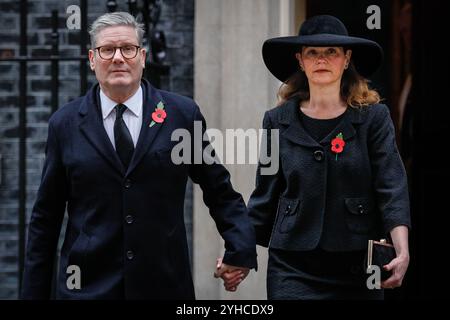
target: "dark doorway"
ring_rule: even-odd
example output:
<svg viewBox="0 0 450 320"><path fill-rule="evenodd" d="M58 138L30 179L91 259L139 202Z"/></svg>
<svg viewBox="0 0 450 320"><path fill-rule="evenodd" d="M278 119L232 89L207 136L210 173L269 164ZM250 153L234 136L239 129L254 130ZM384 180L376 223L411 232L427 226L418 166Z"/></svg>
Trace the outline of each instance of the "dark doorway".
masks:
<svg viewBox="0 0 450 320"><path fill-rule="evenodd" d="M449 10L446 2L436 1L425 1L413 0L412 70L413 76L411 95L412 102L409 114L405 113L405 120L411 122L411 134L406 136L405 144L410 146L412 186L412 205L413 231L411 240L413 264L407 285L407 291L408 297L434 299L448 297L447 289L450 283L443 260L448 250L447 239L449 230L448 187L447 183L450 179L450 172L445 149L447 135L450 131L449 120L450 112L447 94L449 86L450 61L446 55L441 55L444 47L443 40L448 40L448 18Z"/></svg>

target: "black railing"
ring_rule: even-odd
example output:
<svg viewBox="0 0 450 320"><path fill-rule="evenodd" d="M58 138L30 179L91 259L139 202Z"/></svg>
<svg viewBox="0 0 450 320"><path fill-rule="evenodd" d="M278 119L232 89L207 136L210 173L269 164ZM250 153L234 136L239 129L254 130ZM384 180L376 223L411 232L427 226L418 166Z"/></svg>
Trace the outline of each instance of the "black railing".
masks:
<svg viewBox="0 0 450 320"><path fill-rule="evenodd" d="M27 155L26 150L27 128L27 63L36 61L51 62L51 113L55 112L59 105L59 61L79 61L80 96L86 93L88 84L87 63L87 42L88 38L87 25L87 0L80 0L80 41L79 46L81 55L68 57L59 55L58 10L52 11L51 56L28 56L27 32L28 0L20 0L20 43L19 56L7 57L0 57L0 62L14 62L20 64L19 85L19 155L18 230L18 275L19 279L18 284L20 292L23 273L25 253L26 204L27 200L26 193L26 161ZM161 0L144 0L139 7L137 0L128 0L129 12L136 16L140 15L146 31L146 36L144 45L148 50L148 57L146 63L145 75L156 87L160 87L160 77L169 74L169 66L164 65L159 53L165 49L164 33L155 31L161 9ZM117 1L106 1L106 8L111 12L117 9ZM155 49L151 46L155 44Z"/></svg>
<svg viewBox="0 0 450 320"><path fill-rule="evenodd" d="M23 59L20 62L19 97L19 194L18 229L19 235L18 255L19 271L18 269L19 278L18 285L20 290L22 282L22 278L25 254L25 231L26 209L26 128L27 84L27 61ZM20 13L20 48L19 53L21 57L27 57L27 0L21 0Z"/></svg>

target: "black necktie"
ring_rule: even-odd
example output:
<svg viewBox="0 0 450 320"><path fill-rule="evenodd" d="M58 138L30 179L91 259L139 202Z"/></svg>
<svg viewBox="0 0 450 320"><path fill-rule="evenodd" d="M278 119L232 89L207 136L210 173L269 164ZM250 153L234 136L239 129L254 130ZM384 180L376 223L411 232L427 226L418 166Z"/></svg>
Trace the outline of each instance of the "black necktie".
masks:
<svg viewBox="0 0 450 320"><path fill-rule="evenodd" d="M116 119L114 125L114 132L116 152L118 153L120 159L125 167L127 169L131 159L134 151L134 146L131 135L123 119L123 114L127 108L124 104L119 104L115 106L116 114Z"/></svg>

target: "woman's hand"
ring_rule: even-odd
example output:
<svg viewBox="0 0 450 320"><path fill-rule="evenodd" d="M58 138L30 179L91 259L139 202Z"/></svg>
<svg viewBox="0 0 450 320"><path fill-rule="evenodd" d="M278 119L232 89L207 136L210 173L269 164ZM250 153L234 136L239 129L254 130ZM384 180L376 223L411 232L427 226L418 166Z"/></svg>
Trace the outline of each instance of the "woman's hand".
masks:
<svg viewBox="0 0 450 320"><path fill-rule="evenodd" d="M389 264L383 266L384 270L392 272L392 275L387 279L381 283L381 288L395 288L401 286L406 272L408 267L410 258L409 254L408 235L408 229L405 225L400 225L393 228L390 233L395 250L398 256L392 260Z"/></svg>
<svg viewBox="0 0 450 320"><path fill-rule="evenodd" d="M383 288L390 289L402 286L403 279L407 270L409 263L409 255L406 254L398 256L392 260L389 264L383 266L384 270L388 271L392 271L392 275L386 280L381 282L381 287Z"/></svg>

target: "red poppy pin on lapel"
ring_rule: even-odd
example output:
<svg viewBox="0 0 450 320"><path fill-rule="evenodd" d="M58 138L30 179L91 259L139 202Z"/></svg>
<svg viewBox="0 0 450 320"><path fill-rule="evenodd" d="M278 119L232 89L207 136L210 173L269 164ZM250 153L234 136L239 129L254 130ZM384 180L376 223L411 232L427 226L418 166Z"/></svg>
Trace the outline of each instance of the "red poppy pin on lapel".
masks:
<svg viewBox="0 0 450 320"><path fill-rule="evenodd" d="M344 148L345 144L345 142L343 138L343 134L341 133L339 133L331 142L331 148L332 152L336 153L336 162L337 160L338 154L342 152Z"/></svg>
<svg viewBox="0 0 450 320"><path fill-rule="evenodd" d="M151 127L157 123L163 123L167 115L164 109L165 107L162 101L160 101L157 105L154 112L152 114L152 120L149 126L150 127Z"/></svg>

